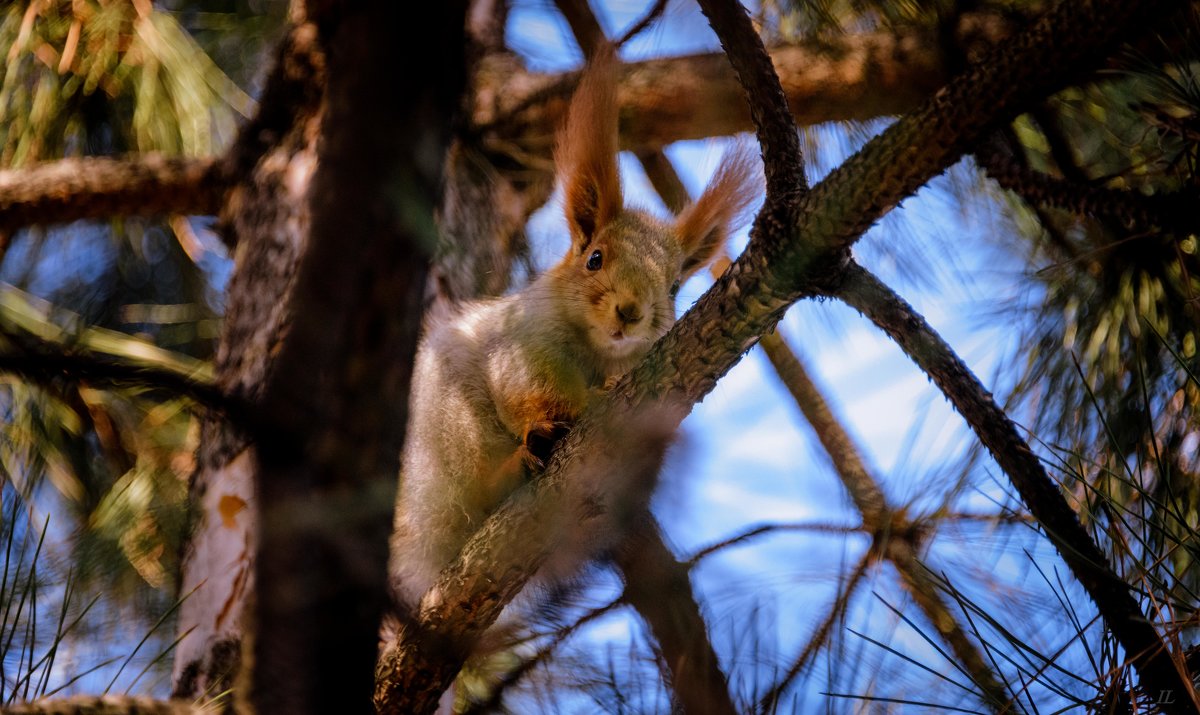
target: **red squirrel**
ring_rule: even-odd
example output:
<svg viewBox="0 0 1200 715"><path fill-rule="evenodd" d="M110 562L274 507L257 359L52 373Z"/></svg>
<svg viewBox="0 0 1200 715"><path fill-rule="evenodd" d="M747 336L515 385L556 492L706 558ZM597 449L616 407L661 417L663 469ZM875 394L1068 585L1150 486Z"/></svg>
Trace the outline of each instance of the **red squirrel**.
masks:
<svg viewBox="0 0 1200 715"><path fill-rule="evenodd" d="M563 186L570 246L563 259L522 290L503 297L463 304L449 317L429 326L418 350L399 492L392 573L398 595L415 605L484 519L547 458L553 443L604 388L635 365L675 321L675 296L681 284L711 261L757 191L758 172L753 155L742 147L728 153L704 194L671 222L623 205L618 166L616 63L609 52L593 58L573 96L555 154L556 168Z"/></svg>

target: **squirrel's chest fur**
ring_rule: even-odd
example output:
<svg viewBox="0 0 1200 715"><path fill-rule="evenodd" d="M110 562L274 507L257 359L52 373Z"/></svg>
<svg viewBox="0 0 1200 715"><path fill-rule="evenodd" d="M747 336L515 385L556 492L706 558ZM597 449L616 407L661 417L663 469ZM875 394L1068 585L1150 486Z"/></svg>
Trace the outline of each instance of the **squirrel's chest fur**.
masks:
<svg viewBox="0 0 1200 715"><path fill-rule="evenodd" d="M403 591L415 598L430 585L437 572L428 566L451 560L464 540L527 477L521 450L525 431L539 421L570 423L604 384L608 366L588 351L584 333L553 312L551 303L541 300L538 285L504 298L464 304L455 316L430 326L417 353L401 479L395 551L419 551L397 561Z"/></svg>

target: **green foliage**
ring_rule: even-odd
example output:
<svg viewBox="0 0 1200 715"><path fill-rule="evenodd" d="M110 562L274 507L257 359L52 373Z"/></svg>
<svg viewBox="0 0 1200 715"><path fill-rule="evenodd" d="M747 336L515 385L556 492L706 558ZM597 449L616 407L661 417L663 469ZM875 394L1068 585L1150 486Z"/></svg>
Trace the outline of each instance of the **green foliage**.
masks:
<svg viewBox="0 0 1200 715"><path fill-rule="evenodd" d="M9 4L0 17L0 48L7 48L0 93L0 166L19 166L60 156L131 151L197 155L212 154L233 136L235 113L249 115L253 103L206 55L172 16L144 2L77 0L70 2L29 2Z"/></svg>
<svg viewBox="0 0 1200 715"><path fill-rule="evenodd" d="M126 593L146 585L167 594L174 583L178 556L186 530L187 480L192 470L199 427L186 400L152 388L102 389L75 381L60 380L34 385L19 377L7 376L0 382L0 392L8 419L0 440L0 464L22 497L32 499L44 478L59 493L61 504L81 521L76 556L78 578L100 577ZM0 328L7 351L19 350L23 335L71 349L79 354L111 356L129 364L159 369L207 380L211 370L205 363L162 350L116 331L81 327L76 316L49 307L11 288L0 294Z"/></svg>
<svg viewBox="0 0 1200 715"><path fill-rule="evenodd" d="M1197 487L1200 392L1193 376L1197 373L1197 327L1200 323L1200 260L1197 256L1197 236L1153 223L1111 220L1047 210L1021 224L1034 279L1041 287L1041 299L1032 305L1025 370L1015 394L1029 409L1033 428L1065 454L1090 456L1071 459L1068 484L1083 505L1102 492L1109 519L1132 510L1148 528L1147 545L1186 539L1200 509L1200 491ZM1200 189L1200 85L1197 74L1200 69L1200 13L1190 8L1175 31L1154 40L1154 56L1130 50L1123 69L1100 82L1062 92L1043 108L1018 122L1015 130L1031 167L1081 186L1099 186L1144 196L1168 196ZM1173 550L1174 575L1195 589L1200 577L1191 566L1191 548ZM1131 553L1123 556L1127 564L1153 557L1152 553Z"/></svg>
<svg viewBox="0 0 1200 715"><path fill-rule="evenodd" d="M7 2L0 11L0 167L17 167L66 156L143 152L196 155L216 154L232 139L238 117L252 114L254 102L219 68L183 25L194 21L219 26L228 13L200 12L189 2L172 3L169 9L139 0ZM56 491L64 526L72 523L76 579L161 609L174 589L182 540L187 529L186 488L200 427L189 401L153 388L127 389L63 380L43 384L10 375L0 380L0 460L14 489L33 500L44 481ZM35 286L49 304L8 285L0 293L0 322L7 337L27 335L206 379L210 367L179 353L159 350L146 340L202 358L211 356L218 325L208 252L186 219L179 216L161 224L119 219L108 226L49 232L36 229L16 235L4 258L4 275L21 286ZM225 60L257 61L264 27L279 20L278 7L220 40L236 42L241 54L223 53ZM95 268L86 276L73 275L68 266L81 246Z"/></svg>

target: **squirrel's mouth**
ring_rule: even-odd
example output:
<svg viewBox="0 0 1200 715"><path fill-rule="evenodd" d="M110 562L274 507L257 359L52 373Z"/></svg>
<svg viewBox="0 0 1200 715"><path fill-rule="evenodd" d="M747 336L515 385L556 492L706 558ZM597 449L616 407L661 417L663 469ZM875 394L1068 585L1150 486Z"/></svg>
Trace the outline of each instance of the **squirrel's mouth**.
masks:
<svg viewBox="0 0 1200 715"><path fill-rule="evenodd" d="M631 333L627 328L610 326L596 330L593 334L597 346L612 357L623 357L637 350L638 347L644 344L645 340Z"/></svg>

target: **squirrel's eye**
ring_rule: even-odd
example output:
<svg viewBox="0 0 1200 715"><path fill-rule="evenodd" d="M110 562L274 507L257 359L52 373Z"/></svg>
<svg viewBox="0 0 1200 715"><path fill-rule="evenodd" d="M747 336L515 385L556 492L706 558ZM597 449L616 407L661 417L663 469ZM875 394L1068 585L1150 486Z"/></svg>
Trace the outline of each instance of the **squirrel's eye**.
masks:
<svg viewBox="0 0 1200 715"><path fill-rule="evenodd" d="M676 280L672 285L669 291L670 298L675 298L680 288L680 281Z"/></svg>
<svg viewBox="0 0 1200 715"><path fill-rule="evenodd" d="M601 268L603 261L601 250L595 250L590 255L585 265L588 271L596 271Z"/></svg>

